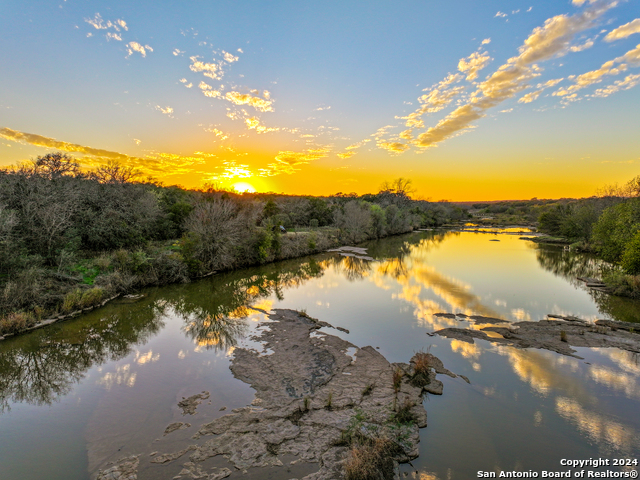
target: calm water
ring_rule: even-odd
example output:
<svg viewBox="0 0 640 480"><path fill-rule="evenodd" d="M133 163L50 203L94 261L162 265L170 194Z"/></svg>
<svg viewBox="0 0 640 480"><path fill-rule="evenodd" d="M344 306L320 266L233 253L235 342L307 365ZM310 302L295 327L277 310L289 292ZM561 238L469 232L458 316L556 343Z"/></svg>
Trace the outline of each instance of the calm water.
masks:
<svg viewBox="0 0 640 480"><path fill-rule="evenodd" d="M188 421L195 426L252 402L253 392L246 384L234 379L228 367L234 347L251 344L246 338L264 316L245 307L306 309L309 315L349 329L349 335L329 330L360 346L373 345L391 361L408 361L415 351L430 349L451 371L468 376L472 384L444 376L444 395L425 398L430 425L421 431L421 455L411 464L402 467L410 479L475 479L477 470L568 470L558 464L561 459L640 457L640 362L637 355L613 349L577 349L581 360L541 350L518 350L477 341L475 345L425 334L449 326L468 326L467 322L435 317L437 312L459 312L500 317L510 321L543 319L548 313L569 314L590 320L603 318L640 322L639 303L589 293L575 277L597 275L597 262L589 257L520 240L517 235L420 232L367 244L374 263L327 254L219 275L196 283L145 290L143 300L115 302L86 316L0 343L0 479L14 480L50 479L70 480L91 478L101 466L126 454L143 453L139 479L171 479L183 464L151 467L145 459L151 451L172 452L187 444L193 428L162 437L165 426L174 421ZM199 406L196 416L184 418L177 406L178 400L206 390L212 397Z"/></svg>

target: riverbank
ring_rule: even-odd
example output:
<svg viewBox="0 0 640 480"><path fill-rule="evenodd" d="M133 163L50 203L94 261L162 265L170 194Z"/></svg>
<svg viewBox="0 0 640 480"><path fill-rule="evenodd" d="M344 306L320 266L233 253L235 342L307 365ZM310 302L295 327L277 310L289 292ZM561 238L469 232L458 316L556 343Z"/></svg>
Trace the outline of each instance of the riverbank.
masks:
<svg viewBox="0 0 640 480"><path fill-rule="evenodd" d="M29 307L12 312L0 319L0 340L69 319L98 308L119 297L132 295L141 288L194 281L217 273L307 256L348 246L339 229L326 227L317 229L279 234L273 238L258 261L253 261L247 255L244 261L239 259L229 269L193 274L189 271L188 256L184 246L178 242L157 243L135 251L119 250L84 259L76 276L60 274L57 269L33 269L23 272L16 282L5 287L4 295L24 296Z"/></svg>

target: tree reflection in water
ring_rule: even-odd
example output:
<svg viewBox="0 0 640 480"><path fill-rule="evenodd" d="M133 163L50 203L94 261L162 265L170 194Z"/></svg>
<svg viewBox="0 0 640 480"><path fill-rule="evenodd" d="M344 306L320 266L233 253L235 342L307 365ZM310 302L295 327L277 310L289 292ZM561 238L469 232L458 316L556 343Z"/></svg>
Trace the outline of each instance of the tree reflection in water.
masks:
<svg viewBox="0 0 640 480"><path fill-rule="evenodd" d="M184 321L183 331L198 344L208 348L227 349L237 344L238 339L246 332L246 317L253 312L248 307L273 295L279 300L283 299L285 290L299 286L312 279L321 277L328 268L332 267L341 272L350 280L358 280L371 274L371 262L353 257L343 257L333 254L284 261L254 268L225 273L202 281L147 290L148 297L136 303L114 303L79 318L0 342L0 413L10 408L11 403L24 402L36 405L49 405L68 394L76 383L80 382L91 367L124 358L132 352L133 347L144 344L164 327L166 315L175 314ZM393 237L366 244L370 255L379 260L393 259L388 274L396 277L405 271L403 259L419 246L421 253L445 240L447 233L435 233Z"/></svg>
<svg viewBox="0 0 640 480"><path fill-rule="evenodd" d="M74 384L79 382L92 366L120 359L130 354L134 345L144 344L165 325L158 313L162 308L155 304L137 305L128 305L109 316L100 316L95 313L81 319L56 325L15 338L6 340L0 344L0 413L10 408L10 403L25 402L36 405L47 405L57 401L70 392Z"/></svg>
<svg viewBox="0 0 640 480"><path fill-rule="evenodd" d="M585 288L583 282L577 279L577 277L601 278L603 269L610 268L609 264L588 254L569 251L556 247L541 245L535 245L537 259L541 267L564 279L577 288ZM620 321L640 322L640 301L618 296L609 295L601 291L587 288L587 291L598 307L599 313Z"/></svg>

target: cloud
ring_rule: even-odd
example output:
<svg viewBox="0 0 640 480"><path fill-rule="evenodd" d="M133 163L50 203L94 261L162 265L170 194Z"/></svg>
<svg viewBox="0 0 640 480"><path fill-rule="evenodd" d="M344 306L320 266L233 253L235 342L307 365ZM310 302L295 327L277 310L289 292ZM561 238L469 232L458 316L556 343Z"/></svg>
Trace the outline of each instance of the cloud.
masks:
<svg viewBox="0 0 640 480"><path fill-rule="evenodd" d="M421 117L427 113L435 113L442 110L451 103L455 97L464 91L465 87L460 86L452 88L447 88L449 85L462 79L462 75L456 74L448 76L438 84L430 90L426 89L427 93L419 97L418 100L422 105L415 111L405 117L395 117L398 119L406 120L405 126L411 128L424 128L424 122Z"/></svg>
<svg viewBox="0 0 640 480"><path fill-rule="evenodd" d="M538 90L531 92L530 92L522 96L518 101L518 103L530 103L536 100L542 92L544 90L540 89L542 90Z"/></svg>
<svg viewBox="0 0 640 480"><path fill-rule="evenodd" d="M281 129L276 127L270 128L272 127L267 127L261 124L259 119L255 117L251 117L249 118L245 118L245 124L249 130L255 130L259 134L274 132L276 132Z"/></svg>
<svg viewBox="0 0 640 480"><path fill-rule="evenodd" d="M273 101L248 94L244 94L234 91L230 91L232 92L227 92L223 98L236 105L249 105L258 110L262 112L270 112L274 111L272 105Z"/></svg>
<svg viewBox="0 0 640 480"><path fill-rule="evenodd" d="M109 40L113 39L118 41L122 41L122 38L120 34L111 32L108 32L106 35L107 40Z"/></svg>
<svg viewBox="0 0 640 480"><path fill-rule="evenodd" d="M640 65L640 43L634 49L630 50L623 55L612 60L605 62L599 69L587 72L572 78L574 84L569 87L560 89L553 93L554 96L558 96L565 97L591 85L602 81L605 76L614 76L626 71L629 63L633 66Z"/></svg>
<svg viewBox="0 0 640 480"><path fill-rule="evenodd" d="M591 85L595 83L599 83L606 75L617 75L622 71L626 70L626 65L624 64L619 67L614 67L615 61L611 60L604 63L599 69L587 72L576 77L573 80L575 84L566 88L562 88L552 93L555 96L565 96Z"/></svg>
<svg viewBox="0 0 640 480"><path fill-rule="evenodd" d="M491 59L487 52L482 53L478 52L475 52L465 59L460 59L458 66L458 70L463 73L467 73L466 81L472 81L476 79L479 71L487 65Z"/></svg>
<svg viewBox="0 0 640 480"><path fill-rule="evenodd" d="M594 41L592 39L588 39L584 44L572 46L570 49L571 52L579 52L592 47L594 45Z"/></svg>
<svg viewBox="0 0 640 480"><path fill-rule="evenodd" d="M260 169L261 173L261 176L272 176L284 173L291 174L298 170L297 166L311 162L318 159L327 157L330 151L329 147L320 147L315 149L311 149L301 152L285 151L281 151L275 156L276 163L269 164L268 168L264 169Z"/></svg>
<svg viewBox="0 0 640 480"><path fill-rule="evenodd" d="M506 13L499 11L495 14L494 18L495 17L499 17L503 18L509 16Z"/></svg>
<svg viewBox="0 0 640 480"><path fill-rule="evenodd" d="M202 80L198 86L202 91L205 96L212 98L217 98L221 96L221 92L218 90L214 90L212 86L209 85L203 81Z"/></svg>
<svg viewBox="0 0 640 480"><path fill-rule="evenodd" d="M29 144L40 147L70 152L75 152L84 155L83 162L88 165L98 165L114 160L138 168L144 172L156 174L176 174L189 172L194 165L204 163L203 158L182 156L176 154L152 152L144 157L136 157L116 152L56 140L52 138L18 131L7 128L0 128L0 138L24 144Z"/></svg>
<svg viewBox="0 0 640 480"><path fill-rule="evenodd" d="M489 44L491 42L491 38L486 38L488 39L484 39L481 43L481 45Z"/></svg>
<svg viewBox="0 0 640 480"><path fill-rule="evenodd" d="M615 4L599 5L574 16L560 15L547 19L542 27L536 27L518 50L519 55L510 59L485 80L478 85L478 89L467 104L460 106L448 115L435 126L417 136L415 143L419 148L430 148L447 139L458 135L472 128L471 122L484 117L486 111L511 98L528 87L528 82L539 75L539 67L534 63L565 55L569 50L571 42L578 33L593 26L598 17Z"/></svg>
<svg viewBox="0 0 640 480"><path fill-rule="evenodd" d="M246 178L250 178L254 176L254 173L250 169L249 165L243 164L238 164L234 161L227 161L223 162L222 167L224 170L222 174L212 176L212 179L223 179Z"/></svg>
<svg viewBox="0 0 640 480"><path fill-rule="evenodd" d="M159 105L158 104L155 108L160 111L164 114L172 118L173 118L174 109L172 107L168 106L164 108Z"/></svg>
<svg viewBox="0 0 640 480"><path fill-rule="evenodd" d="M224 60L228 63L232 63L238 61L239 59L239 57L232 54L228 52L224 51L222 51Z"/></svg>
<svg viewBox="0 0 640 480"><path fill-rule="evenodd" d="M610 42L626 38L633 34L640 33L640 18L638 18L613 30L606 35L604 39L606 42Z"/></svg>
<svg viewBox="0 0 640 480"><path fill-rule="evenodd" d="M410 148L409 145L399 142L392 142L378 141L376 144L377 147L386 150L390 153L396 154L400 154L404 152Z"/></svg>
<svg viewBox="0 0 640 480"><path fill-rule="evenodd" d="M116 32L108 32L104 35L108 41L111 40L122 41L122 36L120 32L123 30L128 31L127 23L122 19L118 19L113 22L109 20L105 22L102 18L98 12L93 19L85 19L85 22L89 24L98 30L103 30L114 29ZM87 37L94 36L91 32L87 33Z"/></svg>
<svg viewBox="0 0 640 480"><path fill-rule="evenodd" d="M350 145L345 148L346 152L339 153L337 154L339 158L345 159L349 158L356 154L355 150L359 149L361 147L372 140L369 139L365 139L361 141Z"/></svg>
<svg viewBox="0 0 640 480"><path fill-rule="evenodd" d="M189 58L192 62L189 68L194 72L203 72L203 75L213 79L218 80L222 78L222 73L221 69L222 65L218 63L206 63L199 60L199 57L193 56Z"/></svg>
<svg viewBox="0 0 640 480"><path fill-rule="evenodd" d="M563 77L558 79L552 79L547 81L543 83L539 83L536 87L538 90L528 93L522 96L518 101L518 103L530 103L536 100L543 91L548 88L555 86L563 80Z"/></svg>
<svg viewBox="0 0 640 480"><path fill-rule="evenodd" d="M182 56L185 52L186 51L182 51L177 48L175 48L172 53L175 56Z"/></svg>
<svg viewBox="0 0 640 480"><path fill-rule="evenodd" d="M183 78L179 80L179 82L184 84L186 88L190 88L194 85L191 82L187 83L188 82L186 78ZM202 83L204 83L203 81Z"/></svg>
<svg viewBox="0 0 640 480"><path fill-rule="evenodd" d="M640 43L635 48L629 51L622 56L615 59L616 62L627 62L635 66L640 65Z"/></svg>
<svg viewBox="0 0 640 480"><path fill-rule="evenodd" d="M640 83L640 74L630 74L622 80L617 80L611 85L597 90L593 93L592 97L599 97L603 98L622 90L627 90L636 86Z"/></svg>
<svg viewBox="0 0 640 480"><path fill-rule="evenodd" d="M153 52L153 49L148 45L143 46L137 42L133 41L127 44L127 50L128 54L127 57L131 56L134 52L136 52L140 53L142 57L146 57L147 51L152 52Z"/></svg>
<svg viewBox="0 0 640 480"><path fill-rule="evenodd" d="M211 128L205 128L205 131L212 133L221 140L223 141L229 138L229 135L214 127L209 127Z"/></svg>

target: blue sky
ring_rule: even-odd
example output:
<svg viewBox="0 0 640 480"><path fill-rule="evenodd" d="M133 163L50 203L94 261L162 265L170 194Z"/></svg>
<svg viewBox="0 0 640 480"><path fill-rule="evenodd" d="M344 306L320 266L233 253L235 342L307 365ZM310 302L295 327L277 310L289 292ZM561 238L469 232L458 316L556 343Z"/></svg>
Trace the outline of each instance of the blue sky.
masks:
<svg viewBox="0 0 640 480"><path fill-rule="evenodd" d="M66 150L89 167L112 160L132 165L165 182L196 186L208 181L230 186L242 181L257 189L316 194L375 191L382 181L400 176L412 178L422 196L431 198L474 199L587 196L606 183L622 182L636 175L640 157L639 110L640 56L640 10L638 0L613 1L295 2L105 2L95 1L20 2L4 0L0 5L0 66L0 167L56 150Z"/></svg>

